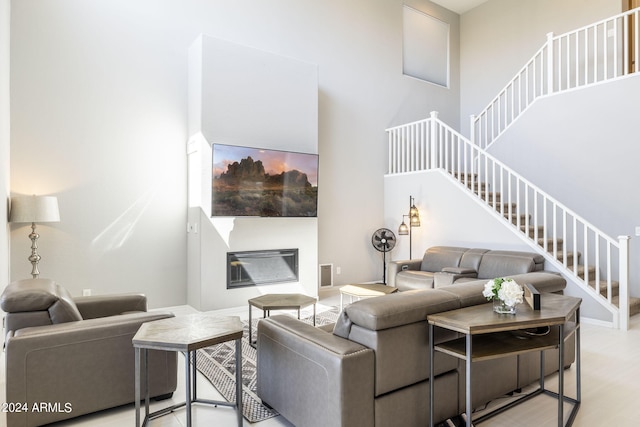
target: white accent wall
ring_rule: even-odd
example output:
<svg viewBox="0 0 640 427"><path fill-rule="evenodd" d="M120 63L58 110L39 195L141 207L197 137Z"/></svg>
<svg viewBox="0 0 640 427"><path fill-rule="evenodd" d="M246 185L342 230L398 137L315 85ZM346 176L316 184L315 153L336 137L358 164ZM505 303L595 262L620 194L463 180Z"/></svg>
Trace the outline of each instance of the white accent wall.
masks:
<svg viewBox="0 0 640 427"><path fill-rule="evenodd" d="M318 69L316 65L204 35L198 38L191 47L189 60L190 126L193 136L189 142L190 186L195 187L190 193L188 260L189 264L187 302L202 311L244 305L248 299L267 293L301 293L316 297L318 286L317 270L318 260L318 218L306 218L211 217L212 158L210 145L215 143L318 154ZM299 249L299 282L227 289L227 252L288 249ZM322 188L321 177L318 188Z"/></svg>

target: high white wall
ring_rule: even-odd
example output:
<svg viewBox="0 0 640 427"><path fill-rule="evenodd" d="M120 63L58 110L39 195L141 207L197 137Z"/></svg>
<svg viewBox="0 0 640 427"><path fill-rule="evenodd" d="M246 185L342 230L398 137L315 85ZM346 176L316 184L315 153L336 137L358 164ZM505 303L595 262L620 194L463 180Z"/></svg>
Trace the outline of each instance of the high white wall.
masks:
<svg viewBox="0 0 640 427"><path fill-rule="evenodd" d="M621 12L621 2L612 0L536 0L524 1L502 0L490 0L462 15L460 21L460 69L461 103L460 114L461 132L468 137L470 115L480 113L526 63L546 43L546 33L561 34L601 20Z"/></svg>
<svg viewBox="0 0 640 427"><path fill-rule="evenodd" d="M318 262L341 266L342 274L334 276L337 284L377 278L378 255L370 245L371 233L382 225L382 177L386 168L385 127L423 118L436 109L442 118L456 127L459 115L458 16L426 0L345 1L277 0L268 2L251 0L241 2L185 0L21 0L12 2L11 46L12 96L11 192L18 194L56 194L59 198L62 222L40 227L41 274L60 280L76 296L87 287L98 293L134 290L148 293L151 306L173 305L186 302L187 142L187 58L189 46L201 33L319 65L319 129L320 179ZM402 6L404 2L451 24L451 89L446 89L401 75ZM11 278L29 276L27 227L12 225Z"/></svg>
<svg viewBox="0 0 640 427"><path fill-rule="evenodd" d="M191 46L189 55L190 71L189 127L193 136L189 144L190 194L190 207L189 223L197 225L190 228L188 240L188 283L187 300L190 305L204 311L245 305L247 300L265 293L301 293L312 296L317 296L318 246L318 218L211 217L212 144L216 143L318 154L318 69L316 65L204 35ZM290 249L298 248L299 278L297 282L231 289L227 289L227 252L255 250Z"/></svg>
<svg viewBox="0 0 640 427"><path fill-rule="evenodd" d="M9 65L10 51L10 0L0 0L0 288L4 287L3 283L9 282L9 237L7 220L8 216L9 188L10 130L10 69Z"/></svg>

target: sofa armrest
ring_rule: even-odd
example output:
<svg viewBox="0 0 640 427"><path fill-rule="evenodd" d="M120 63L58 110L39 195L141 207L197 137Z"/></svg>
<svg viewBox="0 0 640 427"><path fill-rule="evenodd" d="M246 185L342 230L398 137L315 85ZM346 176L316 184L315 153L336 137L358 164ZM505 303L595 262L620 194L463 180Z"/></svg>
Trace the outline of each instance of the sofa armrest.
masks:
<svg viewBox="0 0 640 427"><path fill-rule="evenodd" d="M477 278L477 271L471 268L453 267L446 267L440 272L436 272L434 275L434 288L451 285L457 280L463 278Z"/></svg>
<svg viewBox="0 0 640 427"><path fill-rule="evenodd" d="M374 426L374 355L373 350L299 321L289 316L277 315L258 322L257 367L257 391L260 398L279 412L294 425L347 427L352 426Z"/></svg>
<svg viewBox="0 0 640 427"><path fill-rule="evenodd" d="M155 312L134 314L21 329L8 335L5 350L6 368L7 402L24 402L30 406L39 402L60 402L64 405L68 405L69 413L46 412L8 413L8 425L40 425L134 402L134 349L131 340L142 323L174 316L170 313ZM167 395L176 389L177 370L177 358L174 352L152 351L149 355L149 384L151 396Z"/></svg>
<svg viewBox="0 0 640 427"><path fill-rule="evenodd" d="M141 294L114 294L112 295L105 295L81 297L80 296L73 299L84 320L118 315L135 312L147 312L147 300L145 295Z"/></svg>
<svg viewBox="0 0 640 427"><path fill-rule="evenodd" d="M396 275L400 272L406 270L419 270L423 259L413 259L409 260L404 260L390 261L387 265L387 285L389 286L396 287Z"/></svg>

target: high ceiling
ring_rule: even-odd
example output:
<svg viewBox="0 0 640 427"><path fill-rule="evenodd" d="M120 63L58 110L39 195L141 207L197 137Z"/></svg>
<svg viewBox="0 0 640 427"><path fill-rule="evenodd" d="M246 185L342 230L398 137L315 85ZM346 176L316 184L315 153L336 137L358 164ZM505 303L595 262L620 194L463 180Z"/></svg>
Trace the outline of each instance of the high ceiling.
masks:
<svg viewBox="0 0 640 427"><path fill-rule="evenodd" d="M431 0L431 1L459 14L462 14L489 0Z"/></svg>

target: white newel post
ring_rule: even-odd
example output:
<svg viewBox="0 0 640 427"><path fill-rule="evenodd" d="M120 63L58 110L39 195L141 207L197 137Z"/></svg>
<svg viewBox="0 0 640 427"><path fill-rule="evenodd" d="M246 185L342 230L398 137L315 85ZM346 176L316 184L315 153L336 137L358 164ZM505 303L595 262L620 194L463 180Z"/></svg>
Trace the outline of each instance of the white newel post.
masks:
<svg viewBox="0 0 640 427"><path fill-rule="evenodd" d="M429 164L430 169L437 169L437 139L438 133L437 124L438 112L433 110L430 114L431 121L430 136L430 142L429 140L430 148L430 160Z"/></svg>
<svg viewBox="0 0 640 427"><path fill-rule="evenodd" d="M620 329L625 331L629 329L629 289L628 285L629 273L629 248L630 236L618 236L619 246L619 325Z"/></svg>
<svg viewBox="0 0 640 427"><path fill-rule="evenodd" d="M553 36L553 32L549 32L547 35L547 81L548 79L547 94L549 95L554 92L554 51Z"/></svg>

